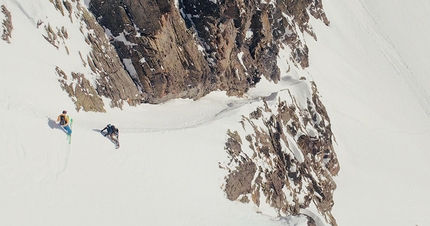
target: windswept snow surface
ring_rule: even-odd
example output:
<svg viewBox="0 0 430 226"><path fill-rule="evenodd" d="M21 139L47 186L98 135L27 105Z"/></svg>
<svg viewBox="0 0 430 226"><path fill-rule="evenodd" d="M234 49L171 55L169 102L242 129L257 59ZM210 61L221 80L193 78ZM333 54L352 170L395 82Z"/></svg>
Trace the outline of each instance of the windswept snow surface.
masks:
<svg viewBox="0 0 430 226"><path fill-rule="evenodd" d="M70 99L60 87L54 69L58 65L66 71L86 71L76 54L79 49L86 53L78 34L71 33L67 45L72 54L65 58L64 49L56 50L41 35L43 28L36 28L37 20L46 18L59 24L64 20L49 1L24 1L0 0L12 12L13 27L11 45L0 40L1 59L0 107L0 225L250 225L305 225L303 218L273 218L255 213L251 206L228 201L220 188L224 172L218 168L218 162L227 157L223 150L227 129L237 126L241 114L249 113L258 103L258 96L266 96L288 87L293 89L298 86L286 76L279 85L270 85L263 81L258 88L250 91L248 99L226 98L222 92L214 93L198 101L184 100L173 100L164 104L109 109L107 113L94 113L76 112ZM307 76L315 80L332 121L333 130L338 144L336 148L341 166L335 198L333 213L339 225L430 225L429 204L430 173L428 149L430 142L429 97L430 45L426 44L429 31L430 1L376 1L340 0L323 2L332 25L326 27L319 21L312 22L318 38L318 43L307 38L310 51L310 67L294 76ZM74 120L72 144L67 144L65 135L53 121L64 108ZM113 144L98 132L109 122L120 128L121 148L116 150ZM323 226L321 219L316 220Z"/></svg>
<svg viewBox="0 0 430 226"><path fill-rule="evenodd" d="M335 195L335 204L333 212L339 225L357 226L368 225L430 225L430 196L428 192L430 188L430 110L430 63L430 46L427 41L430 36L430 2L417 0L408 1L368 0L341 0L337 1L324 1L324 8L331 22L330 26L326 27L318 23L312 23L319 39L316 43L309 38L308 44L311 54L308 72L315 80L332 122L332 128L338 144L337 151L341 167L339 176L335 179L338 185Z"/></svg>

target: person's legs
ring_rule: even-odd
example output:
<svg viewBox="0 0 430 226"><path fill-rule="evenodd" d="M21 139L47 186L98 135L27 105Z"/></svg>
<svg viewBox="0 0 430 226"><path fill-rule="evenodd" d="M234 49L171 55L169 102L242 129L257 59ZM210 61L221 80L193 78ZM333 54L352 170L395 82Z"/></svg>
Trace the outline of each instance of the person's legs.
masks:
<svg viewBox="0 0 430 226"><path fill-rule="evenodd" d="M110 139L116 143L117 145L118 141L114 133L111 133L110 135Z"/></svg>
<svg viewBox="0 0 430 226"><path fill-rule="evenodd" d="M66 131L68 135L69 133L69 136L72 132L72 131L68 125L63 127Z"/></svg>

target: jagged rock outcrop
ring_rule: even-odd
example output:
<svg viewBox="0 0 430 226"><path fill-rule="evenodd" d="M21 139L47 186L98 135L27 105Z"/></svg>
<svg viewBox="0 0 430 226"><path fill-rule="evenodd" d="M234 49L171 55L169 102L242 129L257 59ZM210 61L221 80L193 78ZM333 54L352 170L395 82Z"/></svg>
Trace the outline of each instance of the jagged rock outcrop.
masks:
<svg viewBox="0 0 430 226"><path fill-rule="evenodd" d="M91 9L95 14L101 24L111 32L113 36L112 42L122 59L131 61L128 70L132 77L137 78L147 96L146 102L157 103L173 98L182 97L196 98L208 93L206 86L214 76L194 40L193 35L186 27L184 22L172 1L96 1L91 1Z"/></svg>
<svg viewBox="0 0 430 226"><path fill-rule="evenodd" d="M124 103L131 105L141 104L145 99L139 89L138 81L134 81L126 71L123 64L116 51L105 34L104 30L97 22L94 17L86 8L81 6L79 1L74 1L66 0L62 1L56 0L50 0L58 12L63 16L70 18L70 23L76 23L82 35L82 41L91 47L91 51L82 53L81 51L71 53L67 45L70 40L67 29L63 26L54 26L48 21L41 19L37 22L37 27L43 27L47 33L42 35L53 47L59 50L64 49L68 55L78 55L81 61L83 66L90 69L85 72L73 71L68 74L59 66L54 69L58 75L61 86L69 95L76 106L77 110L105 112L104 105L101 96L107 97L111 100L110 107L122 107Z"/></svg>
<svg viewBox="0 0 430 226"><path fill-rule="evenodd" d="M87 29L93 31L87 35L87 42L91 45L92 50L87 57L86 61L94 73L98 74L96 91L99 95L107 97L112 100L111 107L121 107L125 102L133 106L141 103L145 100L139 89L138 81L132 79L125 69L121 61L112 45L111 46L109 40L106 36L103 29L96 21L93 15L85 9L82 9L84 22L88 26Z"/></svg>
<svg viewBox="0 0 430 226"><path fill-rule="evenodd" d="M125 103L135 105L143 102L150 103L158 103L174 98L199 98L215 90L225 90L230 95L241 95L260 81L262 76L274 82L279 81L280 71L277 65L279 48L289 49L291 53L291 61L287 62L299 67L308 67L308 50L303 37L304 32L316 37L308 23L310 16L320 19L325 23L329 23L325 15L320 1L301 1L281 2L274 4L257 1L239 1L233 0L217 3L209 1L202 4L197 1L181 1L177 6L173 0L125 0L121 1L107 0L91 0L90 10L96 15L97 21L81 6L79 1L63 0L50 0L57 11L70 19L71 23L80 23L80 28L85 40L92 48L92 53L78 52L84 66L91 68L91 72L73 72L83 74L87 77L96 77L97 83L95 89L98 95L111 99L110 107L121 107ZM45 39L57 49L65 48L67 54L71 54L65 40L69 39L67 29L63 26L54 26L40 18L37 27L43 25L46 31ZM110 40L107 39L105 33L109 35Z"/></svg>
<svg viewBox="0 0 430 226"><path fill-rule="evenodd" d="M81 109L85 111L104 112L103 103L102 99L98 96L94 88L90 84L83 74L76 73L72 72L71 75L71 80L74 81L70 83L66 82L69 80L67 74L58 67L56 67L56 73L61 77L57 80L61 83L61 88L67 92L76 106L76 109L80 110Z"/></svg>
<svg viewBox="0 0 430 226"><path fill-rule="evenodd" d="M214 90L226 90L229 95L241 95L260 81L261 75L276 83L280 77L277 59L279 48L289 48L291 52L291 59L293 63L302 67L308 66L308 49L304 42L303 36L304 32L316 37L308 23L310 15L321 20L326 24L330 23L324 13L321 2L317 0L278 2L274 4L262 1L244 1L230 0L217 2L213 1L180 1L177 7L173 0L125 0L121 1L111 0L92 0L90 8L102 26L113 35L111 42L115 47L120 57L129 62L129 73L140 82L147 102L156 103L173 98L198 98Z"/></svg>
<svg viewBox="0 0 430 226"><path fill-rule="evenodd" d="M78 23L85 40L92 49L90 53L78 52L84 66L91 68L91 72L73 72L89 78L98 95L111 99L110 107L121 107L125 103L135 105L143 102L150 103L158 103L174 98L199 98L215 90L226 90L227 94L240 96L260 81L262 76L274 82L278 82L280 78L280 71L278 67L278 55L280 48L288 49L291 54L290 62L282 62L298 67L308 67L308 50L302 34L307 33L316 38L308 23L311 16L321 20L326 24L330 23L325 16L320 0L279 2L276 4L257 1L242 1L232 0L221 2L180 1L177 6L173 0L125 0L121 1L109 0L91 0L90 10L96 15L97 21L78 1L68 0L49 0L62 16L69 18L71 23ZM72 55L66 43L69 38L67 29L63 26L54 26L40 19L36 25L46 29L44 37L52 46L60 50L64 48L68 54ZM109 35L110 40L107 39L105 33ZM92 106L84 109L94 109ZM97 82L93 83L94 77Z"/></svg>
<svg viewBox="0 0 430 226"><path fill-rule="evenodd" d="M10 39L12 36L13 25L12 24L12 16L10 12L8 10L5 5L1 5L1 12L4 14L5 18L2 22L2 28L1 39L9 43L10 43Z"/></svg>
<svg viewBox="0 0 430 226"><path fill-rule="evenodd" d="M333 193L336 188L333 178L338 172L340 168L332 143L334 138L331 129L330 120L325 109L320 100L316 85L312 81L309 86L309 96L306 101L301 102L291 95L290 91L284 91L278 94L274 94L271 100L264 101L264 105L258 108L247 116L243 116L241 123L244 131L227 131L228 137L225 147L230 159L228 163L220 163L220 167L228 171L224 188L228 199L254 203L257 207L268 205L276 209L279 215L299 215L303 214L301 210L313 205L330 225L337 225L335 219L330 212L334 204Z"/></svg>

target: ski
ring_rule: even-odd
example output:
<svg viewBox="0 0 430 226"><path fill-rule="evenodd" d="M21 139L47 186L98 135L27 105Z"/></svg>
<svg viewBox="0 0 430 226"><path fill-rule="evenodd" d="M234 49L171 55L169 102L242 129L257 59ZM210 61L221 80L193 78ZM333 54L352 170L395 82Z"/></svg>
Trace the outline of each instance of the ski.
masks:
<svg viewBox="0 0 430 226"><path fill-rule="evenodd" d="M71 131L72 129L73 119L70 119L68 115L67 117L69 120L69 125ZM69 144L71 144L71 134L67 134L67 139Z"/></svg>

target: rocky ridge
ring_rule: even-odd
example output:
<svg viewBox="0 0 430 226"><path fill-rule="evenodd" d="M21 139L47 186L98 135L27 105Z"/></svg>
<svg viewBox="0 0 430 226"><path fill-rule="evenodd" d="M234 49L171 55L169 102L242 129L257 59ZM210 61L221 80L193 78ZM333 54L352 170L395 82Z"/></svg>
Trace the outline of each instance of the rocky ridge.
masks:
<svg viewBox="0 0 430 226"><path fill-rule="evenodd" d="M7 9L5 5L1 5L1 13L3 13L5 17L5 18L2 22L2 28L1 39L7 42L8 43L10 43L10 39L12 36L13 25L12 24L12 16L8 9Z"/></svg>
<svg viewBox="0 0 430 226"><path fill-rule="evenodd" d="M138 80L142 87L146 103L158 103L173 98L190 98L197 99L214 90L225 90L230 95L240 96L259 82L262 76L274 82L280 81L280 73L277 60L279 48L287 48L291 53L291 64L301 67L308 67L308 49L303 38L304 32L316 38L308 20L312 16L329 24L320 1L282 1L278 2L229 0L223 1L179 1L175 6L175 1L167 0L91 0L90 9L111 37L111 41L123 61L127 61L129 75Z"/></svg>
<svg viewBox="0 0 430 226"><path fill-rule="evenodd" d="M251 1L200 2L196 1L180 1L175 6L175 1L165 0L126 0L122 1L106 0L92 0L90 6L91 13L77 0L49 0L57 12L63 16L69 18L71 24L78 24L83 39L91 48L92 52L78 51L82 64L92 71L72 71L76 74L82 74L90 82L79 84L75 81L67 80L58 73L62 87L70 87L66 90L77 105L77 110L92 111L105 111L100 97L106 97L111 100L110 107L122 107L125 102L131 105L143 103L158 103L174 98L188 98L197 99L215 90L225 90L230 95L242 96L250 87L255 86L262 77L277 83L281 77L277 57L280 48L289 49L292 58L287 62L281 62L304 68L308 65L308 50L303 37L304 32L316 38L308 22L311 15L329 25L320 1L269 2ZM40 18L37 23L37 27L44 30L43 37L56 49L65 50L68 55L75 55L67 45L70 40L66 26L54 24L46 18ZM2 12L7 16L4 21L2 39L9 41L13 27L10 14L3 5ZM60 64L54 70L58 68L73 79L72 72L63 70ZM76 97L76 93L83 94Z"/></svg>
<svg viewBox="0 0 430 226"><path fill-rule="evenodd" d="M131 105L135 105L141 103L142 98L137 86L125 69L115 50L109 41L102 28L96 21L93 15L77 1L68 1L50 0L59 13L70 18L70 22L79 24L82 37L86 44L91 47L91 51L87 53L78 52L80 58L84 66L91 70L85 74L78 72L71 72L68 80L66 74L58 65L55 70L59 76L59 81L64 90L68 92L70 96L75 103L77 110L92 111L99 111L104 112L105 110L100 95L111 99L110 107L122 107L124 103ZM44 25L45 33L44 38L56 48L64 47L70 55L66 42L69 38L65 27L51 27L50 23L39 20L38 26Z"/></svg>
<svg viewBox="0 0 430 226"><path fill-rule="evenodd" d="M259 107L248 115L243 115L241 122L242 129L227 132L228 137L225 147L230 160L226 162L220 163L220 167L227 171L223 188L228 199L248 203L253 203L257 209L267 205L275 209L278 216L293 215L306 215L304 210L309 209L312 205L330 225L337 225L331 210L334 204L333 193L336 187L333 177L337 175L340 168L333 146L334 137L331 130L330 120L325 109L320 100L316 84L302 80L298 85L303 90L309 90L306 100L299 100L288 90L273 94L265 99L263 105ZM317 220L308 215L308 226Z"/></svg>
<svg viewBox="0 0 430 226"><path fill-rule="evenodd" d="M64 17L69 19L69 25L59 23L58 21L50 21L47 16L34 21L36 28L41 30L42 37L54 48L61 52L63 52L71 57L79 57L83 66L87 70L81 71L70 71L66 72L61 68L65 66L58 65L52 69L58 76L58 80L61 86L69 95L76 106L76 110L93 111L105 112L105 107L101 97L103 96L111 100L110 107L121 107L126 103L130 105L134 105L142 103L143 96L136 82L130 77L116 51L105 34L103 29L97 22L92 14L88 11L86 7L81 5L79 0L49 0L52 4L55 10ZM12 13L7 9L5 5L1 5L1 12L4 16L2 22L1 39L9 43L12 43L12 32L13 28ZM70 38L68 29L75 29L80 30L81 36ZM81 48L77 50L70 50L68 44L82 42ZM91 51L86 51L86 45L90 47Z"/></svg>

